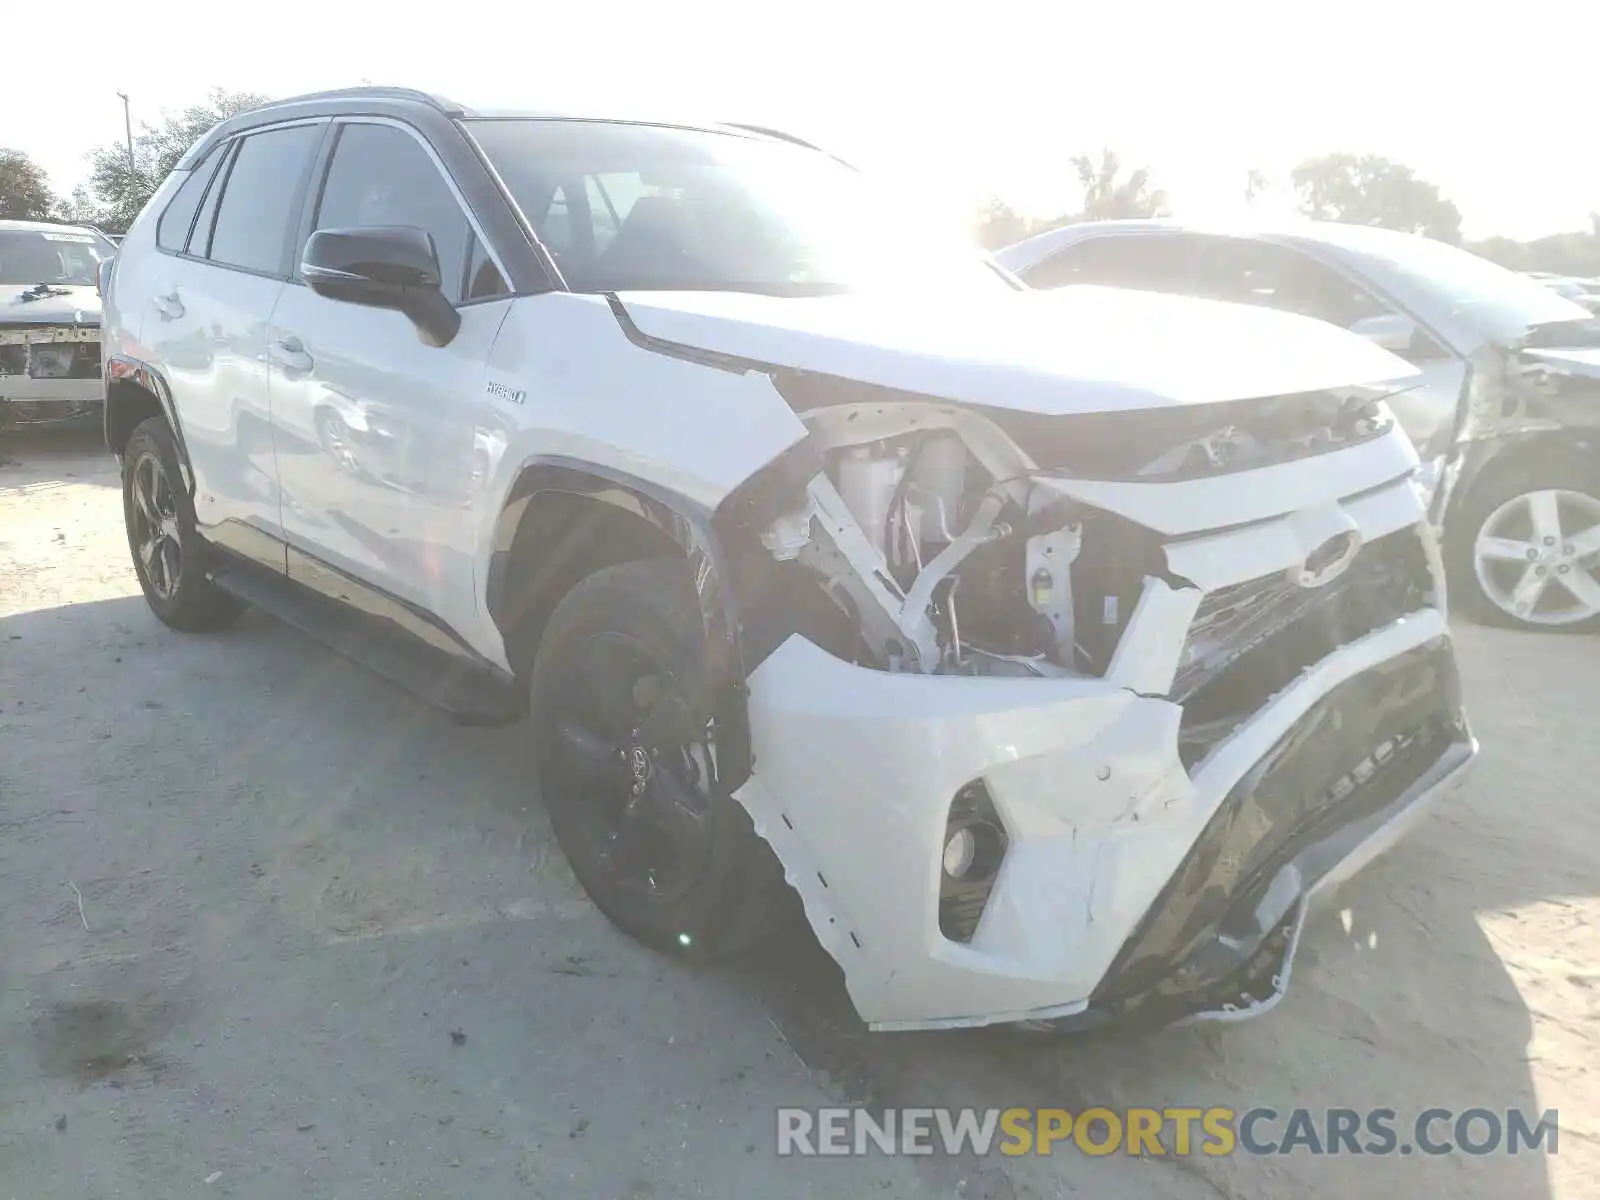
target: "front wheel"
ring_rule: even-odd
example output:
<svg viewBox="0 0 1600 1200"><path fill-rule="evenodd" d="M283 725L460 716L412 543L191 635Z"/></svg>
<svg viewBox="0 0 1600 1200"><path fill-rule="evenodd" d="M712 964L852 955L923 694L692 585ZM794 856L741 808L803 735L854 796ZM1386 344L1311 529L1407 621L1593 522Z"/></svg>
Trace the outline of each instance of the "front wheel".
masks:
<svg viewBox="0 0 1600 1200"><path fill-rule="evenodd" d="M196 530L192 502L182 485L175 439L163 418L150 418L141 423L130 437L123 455L123 486L126 530L137 576L150 608L163 623L182 632L215 631L235 621L244 608L241 602L217 588L207 576L204 561L206 547Z"/></svg>
<svg viewBox="0 0 1600 1200"><path fill-rule="evenodd" d="M543 634L532 673L530 707L541 789L557 840L585 891L610 920L639 941L664 952L705 960L746 948L765 930L785 887L776 858L717 776L716 734L706 679L700 611L683 560L650 559L609 567L585 578L558 604Z"/></svg>
<svg viewBox="0 0 1600 1200"><path fill-rule="evenodd" d="M1526 629L1579 632L1600 629L1600 472L1574 462L1557 461L1538 469L1518 468L1482 479L1445 532L1451 571L1451 600L1472 616L1487 623Z"/></svg>

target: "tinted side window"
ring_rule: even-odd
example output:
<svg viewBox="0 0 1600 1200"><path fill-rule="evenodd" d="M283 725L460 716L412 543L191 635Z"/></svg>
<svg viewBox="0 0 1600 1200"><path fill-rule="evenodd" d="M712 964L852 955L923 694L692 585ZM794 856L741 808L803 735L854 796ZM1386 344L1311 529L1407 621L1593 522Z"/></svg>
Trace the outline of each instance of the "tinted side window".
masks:
<svg viewBox="0 0 1600 1200"><path fill-rule="evenodd" d="M541 241L551 253L558 257L570 253L573 247L573 235L572 212L564 186L558 186L553 192L551 201L542 218L534 223Z"/></svg>
<svg viewBox="0 0 1600 1200"><path fill-rule="evenodd" d="M617 232L643 189L636 173L613 173L586 177L590 212L594 227L595 252L603 252Z"/></svg>
<svg viewBox="0 0 1600 1200"><path fill-rule="evenodd" d="M1391 310L1368 291L1331 268L1298 251L1274 243L1235 238L1208 238L1202 254L1198 293L1216 299L1256 304L1322 320L1347 328L1363 318L1384 314Z"/></svg>
<svg viewBox="0 0 1600 1200"><path fill-rule="evenodd" d="M420 228L431 234L440 263L443 292L450 301L460 300L470 229L466 216L433 159L413 136L398 128L386 125L348 124L343 127L328 170L315 221L315 229L401 225Z"/></svg>
<svg viewBox="0 0 1600 1200"><path fill-rule="evenodd" d="M1096 235L1074 244L1038 264L1023 277L1031 287L1047 289L1074 284L1088 284L1158 291L1185 292L1192 286L1193 256L1189 240L1172 235L1147 234L1118 236Z"/></svg>
<svg viewBox="0 0 1600 1200"><path fill-rule="evenodd" d="M474 238L468 258L465 299L471 301L509 294L510 290L494 261L488 254L483 244Z"/></svg>
<svg viewBox="0 0 1600 1200"><path fill-rule="evenodd" d="M178 189L160 217L157 228L157 243L160 248L176 252L183 250L196 214L221 155L213 148L202 161L198 163Z"/></svg>
<svg viewBox="0 0 1600 1200"><path fill-rule="evenodd" d="M217 263L273 274L282 273L291 229L299 226L301 185L324 128L319 125L303 125L265 131L244 137L225 184L212 235L209 258Z"/></svg>
<svg viewBox="0 0 1600 1200"><path fill-rule="evenodd" d="M217 207L230 169L230 164L238 144L236 139L225 146L219 156L219 165L208 185L186 247L188 254L204 257L208 254Z"/></svg>

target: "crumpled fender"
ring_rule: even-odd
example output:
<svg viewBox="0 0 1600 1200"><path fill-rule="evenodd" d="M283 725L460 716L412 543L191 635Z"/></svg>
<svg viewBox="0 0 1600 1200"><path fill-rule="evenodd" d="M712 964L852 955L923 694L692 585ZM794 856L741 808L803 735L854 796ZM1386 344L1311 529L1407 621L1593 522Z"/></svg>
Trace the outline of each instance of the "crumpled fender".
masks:
<svg viewBox="0 0 1600 1200"><path fill-rule="evenodd" d="M750 646L741 617L744 592L740 585L771 561L759 545L758 531L783 504L792 502L790 488L799 473L815 473L809 444L802 442L757 472L712 511L645 479L585 461L549 455L526 464L496 526L495 547L489 561L485 600L492 616L506 612L509 570L516 533L528 504L541 493L559 492L606 504L648 523L678 546L687 562L700 610L718 734L718 770L729 790L737 789L750 775L753 763L746 706L748 673L768 650Z"/></svg>

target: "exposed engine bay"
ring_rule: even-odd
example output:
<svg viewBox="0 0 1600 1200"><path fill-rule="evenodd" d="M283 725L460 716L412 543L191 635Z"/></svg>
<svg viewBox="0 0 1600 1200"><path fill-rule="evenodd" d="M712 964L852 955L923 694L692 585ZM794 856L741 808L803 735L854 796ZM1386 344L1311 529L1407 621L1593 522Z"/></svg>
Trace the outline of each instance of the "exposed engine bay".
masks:
<svg viewBox="0 0 1600 1200"><path fill-rule="evenodd" d="M1263 1012L1279 998L1309 904L1392 842L1463 773L1475 750L1451 686L1437 555L1408 476L1417 459L1382 403L1321 395L1263 402L1258 414L1221 404L1060 418L1029 428L991 410L907 401L824 402L801 411L811 450L784 472L787 500L746 525L778 566L743 608L746 620L780 611L779 635L761 630L750 685L754 771L735 795L781 860L814 930L843 968L858 1010L876 1028L937 1028L1021 1020L1074 1029L1137 1011L1152 1021ZM1296 811L1267 815L1260 781L1276 763ZM1155 944L1153 974L1122 977ZM1253 859L1217 851L1236 833ZM1361 724L1405 712L1394 729ZM936 687L912 684L914 675L948 677ZM1097 434L1077 444L1062 428Z"/></svg>
<svg viewBox="0 0 1600 1200"><path fill-rule="evenodd" d="M1160 536L1132 521L1083 503L1060 485L1086 463L1083 447L1057 443L1040 466L998 424L981 413L926 402L835 404L803 414L827 466L806 485L804 503L781 515L761 536L778 562L797 562L817 577L845 623L860 636L853 647L834 639L830 649L851 662L896 672L1053 677L1103 675L1148 577L1168 575ZM1373 400L1322 395L1258 405L1252 428L1227 420L1231 413L1164 413L1166 438L1093 438L1105 476L1154 482L1224 473L1316 454L1387 430L1388 412Z"/></svg>

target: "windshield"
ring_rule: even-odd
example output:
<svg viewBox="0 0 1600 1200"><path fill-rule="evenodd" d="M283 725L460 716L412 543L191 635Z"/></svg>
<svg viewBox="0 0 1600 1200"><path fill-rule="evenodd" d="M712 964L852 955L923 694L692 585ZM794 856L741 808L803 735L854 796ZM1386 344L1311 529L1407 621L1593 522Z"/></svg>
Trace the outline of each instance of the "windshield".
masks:
<svg viewBox="0 0 1600 1200"><path fill-rule="evenodd" d="M1368 261L1379 272L1392 273L1440 298L1453 314L1476 325L1493 340L1502 342L1519 341L1535 326L1592 319L1589 312L1556 292L1544 281L1532 279L1462 249L1416 235L1371 227L1330 225L1319 227L1318 236Z"/></svg>
<svg viewBox="0 0 1600 1200"><path fill-rule="evenodd" d="M37 284L94 286L99 264L114 253L114 246L91 233L63 229L59 230L0 230L0 284Z"/></svg>
<svg viewBox="0 0 1600 1200"><path fill-rule="evenodd" d="M898 204L865 176L821 152L764 138L678 128L609 122L541 119L475 119L465 122L574 291L679 290L747 291L773 295L810 295L865 291L968 292L975 288L1013 289L960 234L923 228L915 204Z"/></svg>

